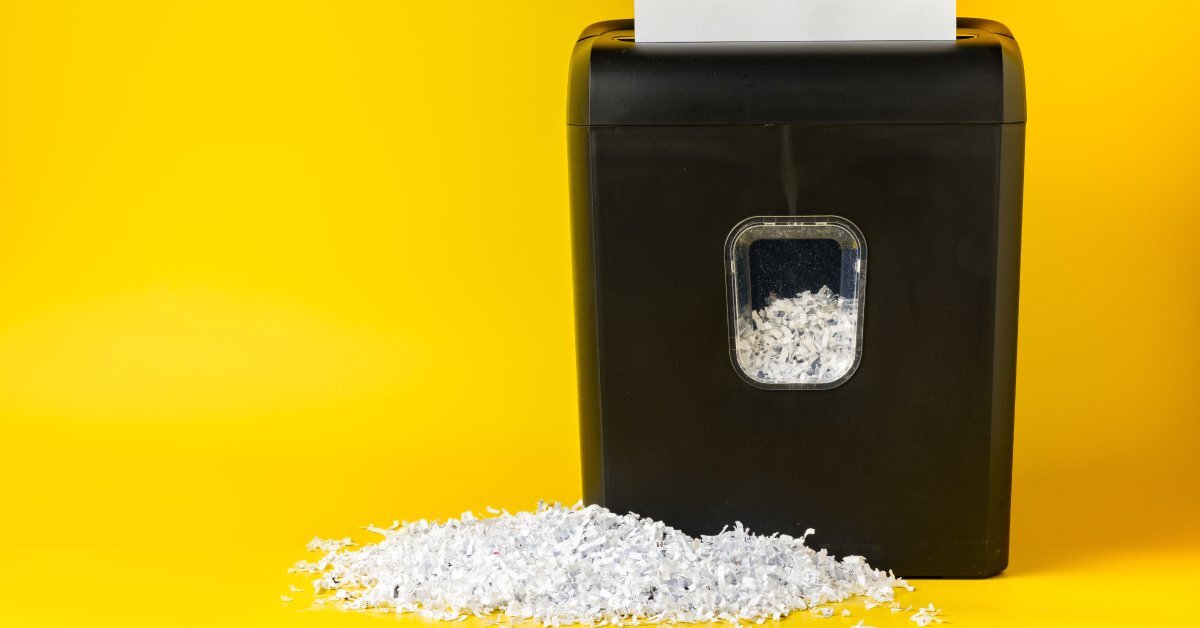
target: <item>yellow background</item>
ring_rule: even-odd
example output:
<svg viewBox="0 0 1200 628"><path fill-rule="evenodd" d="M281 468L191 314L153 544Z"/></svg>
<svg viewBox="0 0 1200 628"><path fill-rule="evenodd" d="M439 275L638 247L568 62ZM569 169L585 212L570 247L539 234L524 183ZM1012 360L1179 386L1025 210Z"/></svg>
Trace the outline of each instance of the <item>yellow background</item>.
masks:
<svg viewBox="0 0 1200 628"><path fill-rule="evenodd" d="M631 15L631 2L0 2L0 540L0 625L382 625L383 618L283 606L288 568L312 534L343 535L369 522L448 516L487 505L527 509L538 497L574 502L579 496L564 129L566 63L576 33L589 22ZM1199 494L1200 252L1200 51L1191 32L1200 12L1191 2L963 1L958 13L1002 20L1015 30L1028 64L1029 125L1011 568L988 582L923 581L905 603L935 603L959 626L1153 624L1196 620ZM904 618L851 605L855 617L792 623L911 625Z"/></svg>

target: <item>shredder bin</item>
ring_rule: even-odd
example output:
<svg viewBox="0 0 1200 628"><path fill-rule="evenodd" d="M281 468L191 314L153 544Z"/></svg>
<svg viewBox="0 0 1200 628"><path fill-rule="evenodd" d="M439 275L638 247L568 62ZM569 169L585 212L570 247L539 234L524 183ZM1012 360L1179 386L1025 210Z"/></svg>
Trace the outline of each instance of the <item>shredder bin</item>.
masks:
<svg viewBox="0 0 1200 628"><path fill-rule="evenodd" d="M908 577L986 577L1004 570L1008 553L1025 105L1022 61L1012 33L996 22L959 18L957 41L634 44L632 20L600 23L583 31L571 59L568 122L583 482L585 501L656 518L691 534L714 534L738 520L757 533L798 535L815 527L811 542L839 555L854 554Z"/></svg>

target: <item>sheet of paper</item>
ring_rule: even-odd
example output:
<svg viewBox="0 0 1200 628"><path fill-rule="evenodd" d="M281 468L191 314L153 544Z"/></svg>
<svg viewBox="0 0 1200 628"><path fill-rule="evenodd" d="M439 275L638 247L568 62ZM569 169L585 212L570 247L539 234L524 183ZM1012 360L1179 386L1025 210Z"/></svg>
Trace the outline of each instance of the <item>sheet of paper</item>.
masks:
<svg viewBox="0 0 1200 628"><path fill-rule="evenodd" d="M920 40L954 40L956 0L635 0L636 42L780 41Z"/></svg>

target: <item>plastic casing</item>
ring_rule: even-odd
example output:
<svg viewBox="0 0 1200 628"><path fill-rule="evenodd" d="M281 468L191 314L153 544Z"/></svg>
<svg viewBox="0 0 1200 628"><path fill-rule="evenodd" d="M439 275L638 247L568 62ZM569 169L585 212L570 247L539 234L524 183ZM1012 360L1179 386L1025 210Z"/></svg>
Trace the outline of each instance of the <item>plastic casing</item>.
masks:
<svg viewBox="0 0 1200 628"><path fill-rule="evenodd" d="M986 577L1007 566L1010 500L1025 110L1022 62L1013 34L995 22L960 18L957 42L632 43L632 21L604 22L584 30L571 61L568 121L583 484L585 501L653 517L692 534L711 534L739 520L758 533L802 534L808 526L818 530L812 541L839 555L856 554L907 577ZM725 245L732 228L752 216L842 216L860 229L871 249L860 357L854 376L827 390L770 390L751 385L734 370L729 358Z"/></svg>

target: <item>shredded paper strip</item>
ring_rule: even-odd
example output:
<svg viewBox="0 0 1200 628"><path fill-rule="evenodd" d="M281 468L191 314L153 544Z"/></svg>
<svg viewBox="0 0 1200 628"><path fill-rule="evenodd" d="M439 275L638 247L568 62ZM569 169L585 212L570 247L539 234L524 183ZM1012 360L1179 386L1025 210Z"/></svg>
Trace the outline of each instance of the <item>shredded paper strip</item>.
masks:
<svg viewBox="0 0 1200 628"><path fill-rule="evenodd" d="M489 509L496 516L477 518L469 512L443 523L422 521L368 529L384 538L378 543L355 548L349 540L313 540L308 549L325 553L317 562L300 561L292 571L320 574L314 582L319 601L337 600L347 609L377 609L451 620L497 613L515 620L530 620L550 624L628 625L646 622L759 622L861 595L878 604L892 601L896 587L911 588L895 575L871 568L861 557L849 556L841 560L805 546L805 538L783 535L761 536L750 533L739 523L715 536L692 537L652 519L579 504L572 507L540 504L535 512L511 513Z"/></svg>

